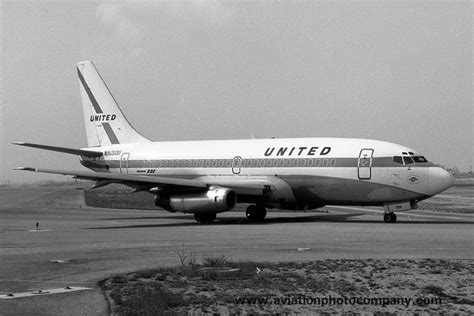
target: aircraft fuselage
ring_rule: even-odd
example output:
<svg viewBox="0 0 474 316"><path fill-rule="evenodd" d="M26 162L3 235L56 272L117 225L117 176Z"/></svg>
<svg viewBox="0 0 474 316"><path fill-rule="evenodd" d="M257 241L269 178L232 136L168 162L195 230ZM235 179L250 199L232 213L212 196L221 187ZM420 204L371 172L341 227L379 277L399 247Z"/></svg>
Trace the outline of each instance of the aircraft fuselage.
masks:
<svg viewBox="0 0 474 316"><path fill-rule="evenodd" d="M439 166L427 161L422 155L409 148L395 144L376 140L339 138L297 138L293 139L263 139L196 141L158 142L112 145L100 148L104 155L99 158L83 158L80 163L95 171L135 175L158 176L205 180L215 183L224 182L257 181L269 178L283 180L272 193L262 197L237 191L238 202L251 203L264 203L270 206L288 209L311 209L327 205L381 205L392 203L423 200L444 190L452 184L452 176Z"/></svg>

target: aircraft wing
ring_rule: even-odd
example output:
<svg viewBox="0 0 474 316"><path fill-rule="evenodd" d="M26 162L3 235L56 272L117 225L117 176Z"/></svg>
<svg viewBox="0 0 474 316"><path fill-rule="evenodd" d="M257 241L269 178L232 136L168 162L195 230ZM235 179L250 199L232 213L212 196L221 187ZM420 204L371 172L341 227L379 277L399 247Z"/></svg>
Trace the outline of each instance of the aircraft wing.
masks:
<svg viewBox="0 0 474 316"><path fill-rule="evenodd" d="M43 169L28 167L19 167L14 170L18 170L56 174L73 176L74 178L88 180L96 181L92 188L98 188L113 183L118 183L127 185L135 188L135 191L146 190L155 187L171 186L178 191L180 189L199 188L204 189L213 185L217 185L229 188L233 190L238 194L262 195L271 191L281 185L281 180L274 177L264 177L249 179L246 177L224 176L207 176L194 179L187 179L153 176L134 175L111 173L84 171L71 171L65 170Z"/></svg>
<svg viewBox="0 0 474 316"><path fill-rule="evenodd" d="M74 176L74 178L97 181L93 188L99 187L111 183L120 183L133 186L147 185L156 185L154 186L166 185L201 188L206 188L207 186L205 183L199 180L194 180L174 178L150 176L130 175L85 171L70 171L64 170L42 169L27 167L19 167L14 170L20 170L36 172L57 174Z"/></svg>

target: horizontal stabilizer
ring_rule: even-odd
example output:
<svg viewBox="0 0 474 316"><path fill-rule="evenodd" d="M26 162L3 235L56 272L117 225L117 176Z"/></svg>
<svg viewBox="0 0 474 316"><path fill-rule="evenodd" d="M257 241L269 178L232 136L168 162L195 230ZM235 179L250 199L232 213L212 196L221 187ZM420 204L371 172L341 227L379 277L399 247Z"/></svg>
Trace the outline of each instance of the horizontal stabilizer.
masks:
<svg viewBox="0 0 474 316"><path fill-rule="evenodd" d="M21 142L15 142L12 144L18 145L37 148L42 149L59 152L83 156L91 158L99 157L103 155L103 153L102 152L87 150L70 148L62 147L51 146L38 144L29 143Z"/></svg>

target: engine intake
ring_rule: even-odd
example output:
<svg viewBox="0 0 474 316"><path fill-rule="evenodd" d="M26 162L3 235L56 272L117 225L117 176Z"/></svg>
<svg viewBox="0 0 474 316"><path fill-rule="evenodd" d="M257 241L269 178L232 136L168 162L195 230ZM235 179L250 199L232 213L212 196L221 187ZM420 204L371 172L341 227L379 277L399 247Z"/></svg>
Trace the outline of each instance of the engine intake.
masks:
<svg viewBox="0 0 474 316"><path fill-rule="evenodd" d="M203 214L208 213L218 213L228 211L234 208L236 204L236 193L230 189L219 187L211 187L208 191L197 193L175 194L171 194L167 200L165 201L157 196L155 200L155 204L172 212L195 213Z"/></svg>

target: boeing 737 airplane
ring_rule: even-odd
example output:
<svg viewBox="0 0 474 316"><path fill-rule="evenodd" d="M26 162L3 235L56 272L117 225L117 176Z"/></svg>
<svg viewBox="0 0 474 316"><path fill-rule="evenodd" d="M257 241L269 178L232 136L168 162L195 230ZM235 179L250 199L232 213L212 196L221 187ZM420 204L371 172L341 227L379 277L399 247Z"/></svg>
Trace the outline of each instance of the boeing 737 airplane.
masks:
<svg viewBox="0 0 474 316"><path fill-rule="evenodd" d="M77 62L77 73L79 80L88 144L87 148L77 149L19 142L15 144L81 156L80 163L93 171L80 171L41 169L26 167L16 168L22 170L68 175L94 181L93 189L113 183L123 184L132 187L136 191L148 191L155 196L155 205L171 212L193 213L197 222L213 222L218 213L232 210L237 203L249 203L246 213L249 220L263 220L268 209L307 210L319 208L325 205L384 206L384 222L392 223L396 221L395 211L403 211L416 208L418 202L446 190L453 184L453 176L441 167L430 162L416 150L388 142L366 139L334 138L301 138L152 142L137 132L128 121L91 61Z"/></svg>

